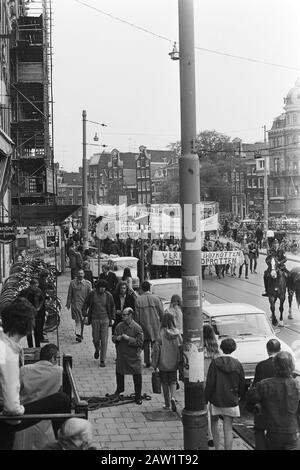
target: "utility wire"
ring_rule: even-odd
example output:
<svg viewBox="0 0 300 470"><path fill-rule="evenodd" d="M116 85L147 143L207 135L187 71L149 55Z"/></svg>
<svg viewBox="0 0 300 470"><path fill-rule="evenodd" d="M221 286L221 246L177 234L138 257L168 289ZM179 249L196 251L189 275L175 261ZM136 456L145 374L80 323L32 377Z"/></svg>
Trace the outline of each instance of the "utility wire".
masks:
<svg viewBox="0 0 300 470"><path fill-rule="evenodd" d="M228 53L210 49L197 46L195 46L195 49L210 53L224 56L246 61L276 67L287 69L287 70L300 71L300 67L293 67L261 60L233 54ZM134 28L141 31L163 40L167 41L173 44L173 41L166 37L153 32L147 29L125 20L118 17L102 10L86 3L80 0L73 0L77 3L98 12L115 20L125 24Z"/></svg>

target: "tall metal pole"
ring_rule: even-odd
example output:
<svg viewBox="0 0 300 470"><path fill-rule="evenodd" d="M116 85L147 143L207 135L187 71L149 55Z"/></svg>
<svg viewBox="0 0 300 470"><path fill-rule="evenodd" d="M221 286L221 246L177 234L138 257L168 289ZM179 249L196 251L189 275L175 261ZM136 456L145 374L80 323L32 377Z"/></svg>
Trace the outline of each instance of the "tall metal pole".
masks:
<svg viewBox="0 0 300 470"><path fill-rule="evenodd" d="M180 202L182 213L182 272L183 322L183 345L186 364L184 371L184 381L185 407L182 414L182 418L184 434L184 449L198 449L207 450L207 412L204 397L204 365L203 342L203 329L201 295L201 245L200 222L200 173L198 156L195 150L196 130L195 79L193 0L178 0L179 14L180 70L181 122L181 137L182 153L179 160L180 176Z"/></svg>
<svg viewBox="0 0 300 470"><path fill-rule="evenodd" d="M83 131L83 149L82 172L82 196L83 194L82 200L83 204L82 205L82 223L83 245L84 249L87 249L89 245L88 238L88 198L87 175L87 165L86 150L87 146L86 137L86 120L87 114L84 109L82 113Z"/></svg>
<svg viewBox="0 0 300 470"><path fill-rule="evenodd" d="M265 154L264 161L264 227L266 232L268 229L268 178L267 167L268 161L267 154ZM266 134L266 125L263 126L264 132L264 143L267 143Z"/></svg>

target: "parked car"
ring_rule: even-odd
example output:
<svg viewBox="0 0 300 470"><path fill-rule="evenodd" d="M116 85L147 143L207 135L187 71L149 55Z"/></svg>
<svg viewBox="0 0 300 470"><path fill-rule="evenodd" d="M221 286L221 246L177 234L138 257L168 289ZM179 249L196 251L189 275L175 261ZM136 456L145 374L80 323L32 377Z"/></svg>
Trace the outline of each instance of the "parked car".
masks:
<svg viewBox="0 0 300 470"><path fill-rule="evenodd" d="M211 324L218 339L219 344L227 335L231 337L236 341L237 349L233 354L242 364L244 368L246 380L249 384L254 377L256 364L261 361L268 358L266 347L267 342L272 338L276 337L275 332L265 312L249 304L237 303L222 303L220 304L208 304L204 305L203 310L204 322ZM281 344L281 349L293 353L290 347L283 341L277 337Z"/></svg>
<svg viewBox="0 0 300 470"><path fill-rule="evenodd" d="M182 297L182 278L160 278L162 279L149 280L152 287L152 293L158 296L162 300L165 311L170 305L170 302L172 295L177 294ZM210 303L204 298L204 292L202 298L202 304L205 305Z"/></svg>

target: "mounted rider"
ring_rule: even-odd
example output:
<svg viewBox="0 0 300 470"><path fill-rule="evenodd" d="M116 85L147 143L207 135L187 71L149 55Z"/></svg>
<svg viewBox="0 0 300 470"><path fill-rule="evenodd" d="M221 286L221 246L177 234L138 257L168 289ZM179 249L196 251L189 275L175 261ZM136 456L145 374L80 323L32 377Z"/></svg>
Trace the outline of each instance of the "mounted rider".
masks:
<svg viewBox="0 0 300 470"><path fill-rule="evenodd" d="M284 249L280 247L279 248L279 243L277 239L275 239L271 247L268 251L265 261L268 266L264 273L264 280L265 292L261 295L264 296L268 296L267 292L267 288L268 278L269 280L272 267L271 269L271 262L272 258L276 258L277 266L285 276L287 279L289 272L285 265L287 258L284 253Z"/></svg>

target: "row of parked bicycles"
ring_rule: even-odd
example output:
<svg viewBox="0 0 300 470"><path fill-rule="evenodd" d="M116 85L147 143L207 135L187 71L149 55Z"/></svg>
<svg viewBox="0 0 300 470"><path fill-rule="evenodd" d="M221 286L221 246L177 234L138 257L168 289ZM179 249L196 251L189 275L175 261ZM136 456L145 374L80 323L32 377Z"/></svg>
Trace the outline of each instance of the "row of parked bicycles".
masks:
<svg viewBox="0 0 300 470"><path fill-rule="evenodd" d="M10 270L10 275L5 281L2 288L0 296L0 313L9 304L25 289L29 287L31 279L34 278L40 279L41 272L47 272L48 274L46 282L45 295L45 302L46 316L44 326L44 333L49 333L55 331L58 327L60 323L61 302L57 295L56 280L57 272L56 267L49 264L40 259L26 260L24 261L18 261L13 264Z"/></svg>

